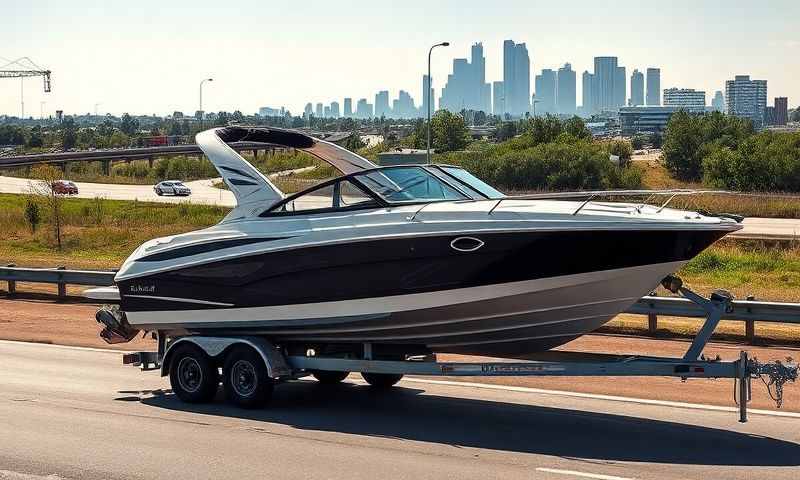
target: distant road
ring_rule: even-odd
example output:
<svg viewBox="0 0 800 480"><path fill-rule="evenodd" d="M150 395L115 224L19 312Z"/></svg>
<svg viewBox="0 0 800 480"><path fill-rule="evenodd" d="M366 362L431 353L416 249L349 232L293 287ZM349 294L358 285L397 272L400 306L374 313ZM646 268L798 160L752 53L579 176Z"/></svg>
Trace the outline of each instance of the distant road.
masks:
<svg viewBox="0 0 800 480"><path fill-rule="evenodd" d="M90 198L99 197L120 200L133 200L176 203L185 202L212 204L231 207L235 205L235 199L231 192L213 187L213 182L220 179L208 179L186 182L192 191L192 195L188 197L157 196L154 192L152 185L130 185L75 182L79 190L78 198ZM762 238L800 238L800 219L786 219L758 218L754 217L744 219L744 229L732 235L739 237ZM12 177L0 176L0 193L29 193L31 180ZM308 170L307 167L296 171Z"/></svg>
<svg viewBox="0 0 800 480"><path fill-rule="evenodd" d="M0 341L0 480L99 479L239 479L250 478L370 480L376 478L452 479L511 479L578 480L583 478L609 480L713 478L796 480L800 459L800 417L753 414L748 424L738 424L736 413L703 406L679 406L491 386L477 387L413 379L401 381L399 387L383 392L373 391L352 375L344 385L324 389L315 381L299 381L277 387L272 405L260 410L239 410L221 403L191 406L177 401L159 374L121 366L120 353L48 345Z"/></svg>

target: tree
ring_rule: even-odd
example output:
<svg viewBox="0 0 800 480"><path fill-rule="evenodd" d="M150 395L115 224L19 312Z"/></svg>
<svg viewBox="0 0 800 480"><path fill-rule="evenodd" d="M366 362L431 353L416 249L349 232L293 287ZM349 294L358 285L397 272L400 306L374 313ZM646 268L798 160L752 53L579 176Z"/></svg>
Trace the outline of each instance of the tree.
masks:
<svg viewBox="0 0 800 480"><path fill-rule="evenodd" d="M127 113L124 113L121 120L120 129L122 132L129 136L135 135L139 130L139 120L131 116Z"/></svg>
<svg viewBox="0 0 800 480"><path fill-rule="evenodd" d="M67 117L63 119L60 130L61 141L63 150L68 150L74 148L77 142L77 127L72 117Z"/></svg>
<svg viewBox="0 0 800 480"><path fill-rule="evenodd" d="M468 131L463 117L454 114L446 110L440 110L431 118L431 137L432 147L439 152L445 152L459 150L463 149L469 142L468 135Z"/></svg>
<svg viewBox="0 0 800 480"><path fill-rule="evenodd" d="M631 145L633 149L638 150L642 149L644 147L645 141L645 137L644 137L640 135L637 135L631 138Z"/></svg>
<svg viewBox="0 0 800 480"><path fill-rule="evenodd" d="M49 210L54 236L56 240L58 250L62 250L62 197L56 193L54 187L56 182L61 179L61 171L57 168L51 165L40 165L32 169L32 176L39 181L31 182L31 188L33 192L43 198L45 204Z"/></svg>
<svg viewBox="0 0 800 480"><path fill-rule="evenodd" d="M39 224L41 220L40 208L37 202L30 198L27 198L24 213L25 218L29 225L32 233L35 233L36 229Z"/></svg>
<svg viewBox="0 0 800 480"><path fill-rule="evenodd" d="M36 148L44 146L44 141L42 136L41 127L37 125L31 130L31 134L28 140L27 145L29 147Z"/></svg>
<svg viewBox="0 0 800 480"><path fill-rule="evenodd" d="M567 133L578 139L588 140L592 138L592 134L583 120L579 116L575 115L563 122L562 130Z"/></svg>
<svg viewBox="0 0 800 480"><path fill-rule="evenodd" d="M497 126L496 137L497 141L502 142L510 139L517 135L516 122L502 122Z"/></svg>

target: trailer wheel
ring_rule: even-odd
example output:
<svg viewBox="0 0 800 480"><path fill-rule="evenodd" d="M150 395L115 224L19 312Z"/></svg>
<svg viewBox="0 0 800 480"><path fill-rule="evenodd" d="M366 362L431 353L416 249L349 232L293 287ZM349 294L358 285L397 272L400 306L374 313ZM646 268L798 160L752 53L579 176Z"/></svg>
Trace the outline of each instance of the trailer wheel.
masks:
<svg viewBox="0 0 800 480"><path fill-rule="evenodd" d="M325 385L331 385L339 383L345 379L349 374L351 372L329 371L319 370L315 370L310 373L322 384Z"/></svg>
<svg viewBox="0 0 800 480"><path fill-rule="evenodd" d="M374 373L362 372L361 375L366 382L371 386L375 388L388 388L393 386L401 380L403 376L402 374L388 374Z"/></svg>
<svg viewBox="0 0 800 480"><path fill-rule="evenodd" d="M186 344L176 346L176 351L172 353L169 373L172 391L183 401L189 403L202 403L211 401L215 395L218 388L219 382L217 369L212 360L200 349L193 345Z"/></svg>
<svg viewBox="0 0 800 480"><path fill-rule="evenodd" d="M269 377L267 369L261 356L250 347L240 345L234 347L226 357L223 368L223 382L226 398L233 404L243 408L257 408L262 406L270 399L274 385L273 379Z"/></svg>

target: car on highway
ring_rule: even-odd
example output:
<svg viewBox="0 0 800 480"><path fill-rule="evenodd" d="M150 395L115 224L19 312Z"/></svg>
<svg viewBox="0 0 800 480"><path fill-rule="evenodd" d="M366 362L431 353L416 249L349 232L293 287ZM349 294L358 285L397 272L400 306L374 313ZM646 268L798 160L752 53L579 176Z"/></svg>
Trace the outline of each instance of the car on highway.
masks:
<svg viewBox="0 0 800 480"><path fill-rule="evenodd" d="M167 195L184 196L189 196L191 192L190 188L178 180L169 180L160 182L154 186L155 193L159 196Z"/></svg>
<svg viewBox="0 0 800 480"><path fill-rule="evenodd" d="M77 185L73 182L68 180L55 180L51 185L52 190L55 194L64 195L74 195L78 194L78 189Z"/></svg>

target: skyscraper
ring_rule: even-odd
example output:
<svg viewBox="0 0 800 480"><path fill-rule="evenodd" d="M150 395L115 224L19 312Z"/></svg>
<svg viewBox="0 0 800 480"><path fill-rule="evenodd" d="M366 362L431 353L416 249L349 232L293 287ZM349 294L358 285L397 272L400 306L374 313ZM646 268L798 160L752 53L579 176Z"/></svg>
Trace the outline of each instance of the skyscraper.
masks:
<svg viewBox="0 0 800 480"><path fill-rule="evenodd" d="M646 71L647 76L646 80L647 84L646 101L647 106L657 106L661 105L660 68L648 68Z"/></svg>
<svg viewBox="0 0 800 480"><path fill-rule="evenodd" d="M499 116L503 116L506 111L504 103L504 87L502 81L493 81L493 107L492 114Z"/></svg>
<svg viewBox="0 0 800 480"><path fill-rule="evenodd" d="M422 88L422 99L421 110L420 112L421 116L426 117L428 109L428 102L430 98L431 104L431 114L435 113L435 105L434 90L432 84L432 79L433 78L429 79L427 74L423 75Z"/></svg>
<svg viewBox="0 0 800 480"><path fill-rule="evenodd" d="M453 59L453 73L449 75L439 101L439 108L457 112L464 109L488 112L491 110L491 86L485 82L485 59L483 53L483 47L481 43L475 43L471 49L471 57L469 61L464 58Z"/></svg>
<svg viewBox="0 0 800 480"><path fill-rule="evenodd" d="M584 115L591 116L597 112L597 101L595 75L585 70L582 75L582 111Z"/></svg>
<svg viewBox="0 0 800 480"><path fill-rule="evenodd" d="M631 106L639 106L644 105L644 75L636 69L632 73L630 81L631 87L631 94L629 104Z"/></svg>
<svg viewBox="0 0 800 480"><path fill-rule="evenodd" d="M311 104L310 102L305 105L303 117L306 118L310 117L312 114L313 109L312 102Z"/></svg>
<svg viewBox="0 0 800 480"><path fill-rule="evenodd" d="M375 96L374 113L375 117L391 117L392 113L389 106L389 92L384 90L385 91L379 91Z"/></svg>
<svg viewBox="0 0 800 480"><path fill-rule="evenodd" d="M418 112L415 106L413 99L408 92L400 89L398 98L393 101L392 111L394 118L414 118L418 116Z"/></svg>
<svg viewBox="0 0 800 480"><path fill-rule="evenodd" d="M725 106L724 97L721 91L716 91L711 103L711 108L715 111L723 112L725 110Z"/></svg>
<svg viewBox="0 0 800 480"><path fill-rule="evenodd" d="M615 110L626 105L627 91L626 87L627 83L626 68L623 66L617 66L615 73L614 84L614 104Z"/></svg>
<svg viewBox="0 0 800 480"><path fill-rule="evenodd" d="M615 110L617 106L616 102L617 92L614 87L618 77L617 63L618 61L617 57L594 57L594 74L595 90L597 95L596 99L597 109L599 112Z"/></svg>
<svg viewBox="0 0 800 480"><path fill-rule="evenodd" d="M330 111L331 117L335 118L339 118L340 114L340 106L338 102L334 101L332 101L330 107Z"/></svg>
<svg viewBox="0 0 800 480"><path fill-rule="evenodd" d="M730 80L726 81L726 108L727 114L751 119L754 127L759 128L763 127L765 117L767 93L767 80L751 80L749 75L736 75L734 80Z"/></svg>
<svg viewBox="0 0 800 480"><path fill-rule="evenodd" d="M321 103L317 103L315 109L315 116L318 118L322 118L324 113L323 104Z"/></svg>
<svg viewBox="0 0 800 480"><path fill-rule="evenodd" d="M543 69L540 75L535 76L535 93L538 106L534 109L538 115L550 113L556 113L556 101L557 81L556 72L551 69Z"/></svg>
<svg viewBox="0 0 800 480"><path fill-rule="evenodd" d="M786 125L788 121L788 97L776 97L774 100L774 125Z"/></svg>
<svg viewBox="0 0 800 480"><path fill-rule="evenodd" d="M516 116L521 116L530 111L530 61L528 51L524 43L515 44L513 40L505 40L503 46L503 76L505 112Z"/></svg>
<svg viewBox="0 0 800 480"><path fill-rule="evenodd" d="M352 118L353 116L352 103L352 98L348 97L344 99L344 111L343 116L347 118Z"/></svg>
<svg viewBox="0 0 800 480"><path fill-rule="evenodd" d="M557 112L561 114L570 115L574 115L576 111L576 72L572 70L570 63L566 63L563 67L558 70L557 77L557 90L556 94L557 102Z"/></svg>

